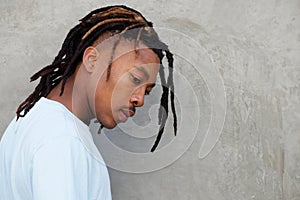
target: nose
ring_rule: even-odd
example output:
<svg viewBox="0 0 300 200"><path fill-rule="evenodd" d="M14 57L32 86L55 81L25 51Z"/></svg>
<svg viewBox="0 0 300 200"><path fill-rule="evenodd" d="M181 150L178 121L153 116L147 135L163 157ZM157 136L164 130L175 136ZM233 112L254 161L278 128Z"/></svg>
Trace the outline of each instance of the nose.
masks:
<svg viewBox="0 0 300 200"><path fill-rule="evenodd" d="M136 107L140 107L144 105L144 101L145 91L146 88L144 87L140 87L136 89L135 89L130 99L130 102Z"/></svg>

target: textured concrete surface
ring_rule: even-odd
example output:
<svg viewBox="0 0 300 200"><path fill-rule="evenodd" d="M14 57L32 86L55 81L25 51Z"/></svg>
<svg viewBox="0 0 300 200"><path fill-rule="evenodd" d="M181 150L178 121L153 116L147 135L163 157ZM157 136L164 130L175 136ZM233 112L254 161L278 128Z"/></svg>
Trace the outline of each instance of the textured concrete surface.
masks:
<svg viewBox="0 0 300 200"><path fill-rule="evenodd" d="M28 84L29 77L36 71L51 62L58 51L67 31L83 16L89 11L97 7L112 4L125 4L139 10L158 27L173 30L173 34L163 34L167 32L161 30L162 39L168 41L176 54L178 74L183 74L193 89L191 93L178 85L180 95L177 103L182 111L189 110L191 116L180 116L181 121L187 119L190 124L198 123L197 133L190 146L186 149L179 142L178 149L184 149L177 160L159 170L154 170L147 173L130 173L110 167L110 173L114 200L178 199L182 200L215 199L246 199L273 200L277 199L294 200L300 199L300 46L300 0L237 1L204 0L168 1L164 0L146 1L73 1L1 0L0 30L0 70L1 74L0 87L1 100L0 130L2 134L9 122L13 118L17 105L34 89L34 84ZM211 152L203 159L199 158L198 153L213 112L218 116L221 110L226 110L225 122L219 139ZM221 103L216 111L210 107L216 100L208 84L218 86L213 77L206 76L205 67L210 67L222 79L226 103L223 107ZM143 152L147 149L142 145L118 135L121 131L115 130L116 134L107 134L112 141L128 151ZM184 45L175 45L182 42L174 30L183 34L190 40ZM177 133L189 138L193 130L186 127ZM162 145L174 140L170 130L163 139ZM198 108L196 108L191 95L196 96ZM209 60L202 59L206 54ZM200 116L195 114L199 108ZM146 144L152 145L153 140ZM198 43L200 47L192 45Z"/></svg>

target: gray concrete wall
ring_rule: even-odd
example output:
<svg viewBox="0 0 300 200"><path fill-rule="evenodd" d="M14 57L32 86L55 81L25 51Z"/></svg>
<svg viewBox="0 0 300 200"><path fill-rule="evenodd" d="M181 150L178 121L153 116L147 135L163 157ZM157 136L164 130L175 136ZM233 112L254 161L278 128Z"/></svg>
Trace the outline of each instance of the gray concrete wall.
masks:
<svg viewBox="0 0 300 200"><path fill-rule="evenodd" d="M0 31L0 70L1 74L0 85L0 130L2 134L13 116L18 105L33 89L35 84L28 84L29 77L40 68L50 63L57 53L68 30L75 25L77 20L96 7L112 4L125 4L139 10L158 27L163 40L168 42L175 55L177 74L177 104L180 122L178 135L174 140L170 126L157 153L146 154L154 139L152 134L145 146L139 143L141 136L135 141L121 134L122 130L128 131L130 127L125 127L111 131L105 130L103 136L109 139L127 152L128 157L133 160L123 162L119 154L112 154L107 146L102 152L110 167L113 199L118 200L178 199L182 200L207 199L248 199L271 200L280 199L293 200L300 199L300 47L300 0L230 1L207 0L165 1L166 0L140 1L127 0L123 1L73 1L1 0ZM141 115L135 122L135 126L143 127ZM101 140L94 135L97 144L101 150ZM129 152L135 152L135 157ZM164 152L162 147L169 151Z"/></svg>

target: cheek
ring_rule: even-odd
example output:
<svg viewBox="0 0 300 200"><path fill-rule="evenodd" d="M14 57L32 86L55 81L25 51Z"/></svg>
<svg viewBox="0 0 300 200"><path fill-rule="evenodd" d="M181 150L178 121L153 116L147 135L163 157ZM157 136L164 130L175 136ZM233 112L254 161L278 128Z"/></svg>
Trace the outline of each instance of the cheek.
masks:
<svg viewBox="0 0 300 200"><path fill-rule="evenodd" d="M106 75L105 78L101 79L98 84L96 90L94 97L95 103L95 109L98 116L101 115L110 115L111 113L112 103L113 95L115 88L114 82L112 80L106 81Z"/></svg>
<svg viewBox="0 0 300 200"><path fill-rule="evenodd" d="M114 88L112 88L112 106L114 107L119 105L122 106L126 105L127 106L133 91L134 91L134 89L131 82L129 81L127 76L122 76L122 77L114 86Z"/></svg>
<svg viewBox="0 0 300 200"><path fill-rule="evenodd" d="M127 106L127 103L130 99L132 93L132 89L125 84L120 82L120 84L116 85L117 86L113 89L112 96L112 106L122 104L122 105L126 103Z"/></svg>
<svg viewBox="0 0 300 200"><path fill-rule="evenodd" d="M95 109L97 116L105 114L107 114L107 111L106 111L109 107L110 103L111 95L106 89L108 88L102 87L98 85L94 98L95 100Z"/></svg>

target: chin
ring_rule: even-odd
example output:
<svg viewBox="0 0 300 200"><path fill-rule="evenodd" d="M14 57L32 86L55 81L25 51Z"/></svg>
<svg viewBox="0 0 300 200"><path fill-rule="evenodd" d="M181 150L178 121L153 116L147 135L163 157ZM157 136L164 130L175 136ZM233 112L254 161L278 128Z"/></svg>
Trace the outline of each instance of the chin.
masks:
<svg viewBox="0 0 300 200"><path fill-rule="evenodd" d="M116 125L112 125L114 126L103 126L108 129L112 129L116 127Z"/></svg>
<svg viewBox="0 0 300 200"><path fill-rule="evenodd" d="M116 127L117 125L117 123L113 121L114 122L110 122L106 123L105 122L102 124L105 128L110 129L112 129Z"/></svg>
<svg viewBox="0 0 300 200"><path fill-rule="evenodd" d="M101 126L102 124L104 128L108 129L112 129L116 127L117 126L117 122L112 118L114 117L109 118L111 117L105 117L105 118L103 117L100 121L100 116L99 116L97 117L96 117L98 122L100 122Z"/></svg>

